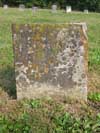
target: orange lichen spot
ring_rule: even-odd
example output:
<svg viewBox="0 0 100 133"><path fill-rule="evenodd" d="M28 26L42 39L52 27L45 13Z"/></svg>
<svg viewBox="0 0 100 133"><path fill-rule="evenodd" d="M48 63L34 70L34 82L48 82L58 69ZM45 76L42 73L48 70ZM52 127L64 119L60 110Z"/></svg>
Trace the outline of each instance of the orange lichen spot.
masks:
<svg viewBox="0 0 100 133"><path fill-rule="evenodd" d="M44 49L45 47L46 46L42 43L40 43L40 48Z"/></svg>
<svg viewBox="0 0 100 133"><path fill-rule="evenodd" d="M36 64L32 64L32 67L35 71L36 65Z"/></svg>
<svg viewBox="0 0 100 133"><path fill-rule="evenodd" d="M34 37L33 35L33 40L38 41L42 40L41 39L41 34L40 33L36 33Z"/></svg>
<svg viewBox="0 0 100 133"><path fill-rule="evenodd" d="M39 80L41 78L41 74L39 73L35 73L34 78L36 79L34 80Z"/></svg>
<svg viewBox="0 0 100 133"><path fill-rule="evenodd" d="M53 57L52 59L51 57L48 61L48 64L50 64L54 63Z"/></svg>
<svg viewBox="0 0 100 133"><path fill-rule="evenodd" d="M48 74L49 70L48 66L46 64L44 68L44 73L47 74Z"/></svg>
<svg viewBox="0 0 100 133"><path fill-rule="evenodd" d="M38 72L39 70L39 66L36 64L32 64L32 69L33 69Z"/></svg>

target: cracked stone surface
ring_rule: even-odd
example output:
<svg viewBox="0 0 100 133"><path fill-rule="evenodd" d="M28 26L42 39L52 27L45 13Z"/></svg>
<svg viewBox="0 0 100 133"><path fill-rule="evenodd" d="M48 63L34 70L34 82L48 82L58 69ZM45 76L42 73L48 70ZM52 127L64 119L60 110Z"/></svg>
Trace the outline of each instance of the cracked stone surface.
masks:
<svg viewBox="0 0 100 133"><path fill-rule="evenodd" d="M86 100L87 98L87 67L88 69L87 62L87 40L86 31L83 24L36 24L28 25L26 24L22 25L18 25L14 24L12 27L13 37L14 52L15 58L15 67L16 79L17 97L18 99L27 98L37 98L47 96L71 97L72 98Z"/></svg>

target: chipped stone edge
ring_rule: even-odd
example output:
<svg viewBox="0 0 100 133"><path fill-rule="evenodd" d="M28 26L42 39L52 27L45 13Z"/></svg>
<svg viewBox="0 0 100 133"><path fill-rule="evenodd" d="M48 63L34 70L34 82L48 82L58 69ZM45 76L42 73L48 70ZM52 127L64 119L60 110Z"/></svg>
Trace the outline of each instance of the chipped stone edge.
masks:
<svg viewBox="0 0 100 133"><path fill-rule="evenodd" d="M77 25L82 26L83 31L84 35L88 41L87 30L87 26L86 22L81 22L79 23L69 23L72 25Z"/></svg>

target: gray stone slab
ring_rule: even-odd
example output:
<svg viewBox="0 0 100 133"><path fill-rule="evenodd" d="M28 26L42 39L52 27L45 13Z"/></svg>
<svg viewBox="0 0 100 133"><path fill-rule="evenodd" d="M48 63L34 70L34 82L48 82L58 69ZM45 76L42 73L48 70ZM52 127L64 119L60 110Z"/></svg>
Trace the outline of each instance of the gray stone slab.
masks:
<svg viewBox="0 0 100 133"><path fill-rule="evenodd" d="M88 69L87 62L87 40L86 31L84 25L85 24L79 23L81 24L75 23L77 24L42 24L22 25L18 25L14 24L12 27L13 37L14 52L15 58L15 67L16 79L17 97L18 99L27 98L36 98L49 96L52 97L57 97L57 96L61 98L68 97L79 100L86 100L87 98L87 67Z"/></svg>

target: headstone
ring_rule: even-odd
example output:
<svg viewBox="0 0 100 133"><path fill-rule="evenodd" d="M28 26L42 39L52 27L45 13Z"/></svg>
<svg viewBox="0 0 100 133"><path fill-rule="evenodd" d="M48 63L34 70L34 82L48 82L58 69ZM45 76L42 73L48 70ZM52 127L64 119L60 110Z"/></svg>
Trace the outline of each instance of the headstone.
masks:
<svg viewBox="0 0 100 133"><path fill-rule="evenodd" d="M8 9L8 5L4 5L3 7L4 9Z"/></svg>
<svg viewBox="0 0 100 133"><path fill-rule="evenodd" d="M87 39L85 31L84 26L83 24L77 24L44 24L22 25L16 25L16 24L12 26L13 38L14 51L15 57L15 69L16 77L17 97L18 99L27 98L37 98L49 96L52 97L58 97L62 98L64 97L68 97L79 100L86 100L87 98L87 43Z"/></svg>
<svg viewBox="0 0 100 133"><path fill-rule="evenodd" d="M19 8L20 11L24 11L25 9L25 5L24 4L20 4L19 7Z"/></svg>
<svg viewBox="0 0 100 133"><path fill-rule="evenodd" d="M66 6L66 13L68 13L72 12L72 10L71 6Z"/></svg>
<svg viewBox="0 0 100 133"><path fill-rule="evenodd" d="M89 12L87 8L86 10L85 8L84 13L88 14Z"/></svg>
<svg viewBox="0 0 100 133"><path fill-rule="evenodd" d="M33 13L36 13L38 9L38 7L34 6L32 8Z"/></svg>
<svg viewBox="0 0 100 133"><path fill-rule="evenodd" d="M52 5L52 13L57 13L57 5Z"/></svg>

